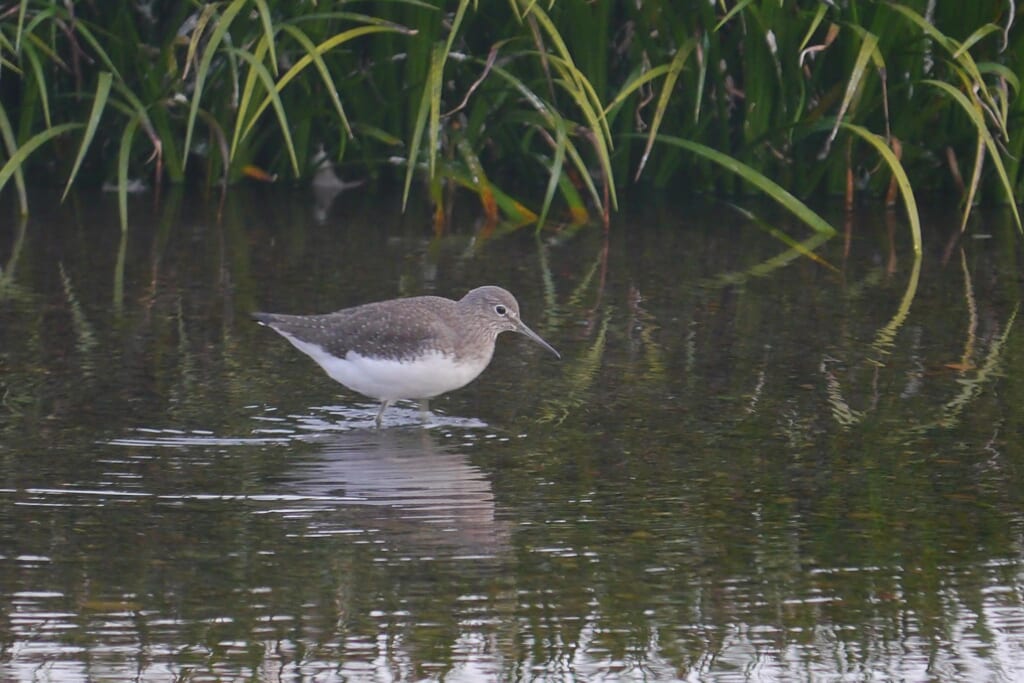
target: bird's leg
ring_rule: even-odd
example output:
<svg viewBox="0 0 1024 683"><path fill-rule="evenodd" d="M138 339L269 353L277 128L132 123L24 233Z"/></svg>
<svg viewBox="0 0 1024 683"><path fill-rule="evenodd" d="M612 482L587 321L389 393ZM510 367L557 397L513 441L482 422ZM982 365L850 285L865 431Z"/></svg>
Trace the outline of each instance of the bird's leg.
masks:
<svg viewBox="0 0 1024 683"><path fill-rule="evenodd" d="M381 405L376 417L375 423L378 430L382 427L382 418L385 411L392 401L387 400L382 400Z"/></svg>

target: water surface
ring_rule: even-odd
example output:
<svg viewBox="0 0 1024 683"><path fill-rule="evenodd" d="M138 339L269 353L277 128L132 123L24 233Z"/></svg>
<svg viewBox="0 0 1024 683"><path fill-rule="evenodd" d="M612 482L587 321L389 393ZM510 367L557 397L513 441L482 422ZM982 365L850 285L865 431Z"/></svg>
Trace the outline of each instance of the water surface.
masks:
<svg viewBox="0 0 1024 683"><path fill-rule="evenodd" d="M926 254L914 263L901 219L870 207L827 216L850 233L822 243L767 207L757 207L762 220L816 249L817 262L728 207L696 203L622 212L607 235L597 228L481 235L470 216L437 239L425 211L400 215L393 202L347 193L332 206L311 206L304 192L237 192L221 208L200 198L138 199L123 239L112 197L82 197L65 205L34 200L32 218L0 224L0 676L14 680L619 680L776 681L801 680L1015 681L1024 677L1024 454L1019 242L1005 216L993 212L961 238L952 210L926 215ZM491 367L469 387L433 401L429 424L411 403L388 410L383 431L371 429L377 406L342 389L275 334L248 321L249 311L322 312L381 298L429 293L455 297L485 282L516 292L527 323L563 353L560 362L520 336L503 335Z"/></svg>

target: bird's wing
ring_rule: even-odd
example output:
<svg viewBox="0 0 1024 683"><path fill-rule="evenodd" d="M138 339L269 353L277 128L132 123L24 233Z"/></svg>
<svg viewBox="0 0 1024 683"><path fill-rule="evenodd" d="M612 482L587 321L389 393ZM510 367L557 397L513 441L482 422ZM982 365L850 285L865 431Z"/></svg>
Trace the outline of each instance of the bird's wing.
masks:
<svg viewBox="0 0 1024 683"><path fill-rule="evenodd" d="M259 313L252 315L256 320L280 332L305 342L315 344L335 356L342 358L351 350L363 356L383 357L399 359L413 357L429 350L435 350L448 354L454 354L456 338L445 318L430 306L417 305L410 299L391 301L389 306L368 304L323 315L303 316Z"/></svg>

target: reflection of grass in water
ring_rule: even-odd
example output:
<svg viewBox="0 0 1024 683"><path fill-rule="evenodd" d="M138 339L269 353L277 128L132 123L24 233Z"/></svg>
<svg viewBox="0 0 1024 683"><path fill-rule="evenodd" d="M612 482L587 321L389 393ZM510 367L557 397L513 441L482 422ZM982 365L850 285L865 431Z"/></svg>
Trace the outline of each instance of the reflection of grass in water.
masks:
<svg viewBox="0 0 1024 683"><path fill-rule="evenodd" d="M98 344L93 326L89 321L75 292L73 284L65 268L63 263L59 263L59 269L65 297L71 316L76 348L80 355L83 373L87 375L91 374L94 366L93 353Z"/></svg>
<svg viewBox="0 0 1024 683"><path fill-rule="evenodd" d="M937 425L948 428L958 424L961 414L995 378L1002 376L1002 369L1007 342L1013 327L1020 305L1018 301L1005 324L1004 332L993 340L984 361L971 378L964 377L957 380L962 388L953 398L944 405L942 417L938 420ZM928 426L920 426L923 431Z"/></svg>
<svg viewBox="0 0 1024 683"><path fill-rule="evenodd" d="M3 347L0 351L0 424L4 429L19 427L19 419L29 408L33 399L26 385L31 381L30 377L16 374L9 366L10 349ZM15 301L28 302L35 298L32 292L18 285L15 279L17 268L25 242L27 219L22 215L18 220L10 256L6 264L0 268L0 301ZM14 330L19 335L23 346L30 346L39 343L39 334L30 328L23 331ZM15 418L8 422L7 417Z"/></svg>
<svg viewBox="0 0 1024 683"><path fill-rule="evenodd" d="M705 287L718 288L741 285L753 278L765 277L802 257L807 258L836 273L837 268L815 253L816 249L832 239L835 234L824 231L816 232L804 240L799 242L791 238L782 231L767 223L748 210L730 204L730 206L752 221L754 225L774 238L786 244L789 248L777 255L769 258L742 271L727 272L715 276L704 283Z"/></svg>
<svg viewBox="0 0 1024 683"><path fill-rule="evenodd" d="M937 427L952 428L958 424L963 413L995 379L1003 376L1002 370L1007 343L1014 325L1020 304L1016 303L1005 322L1002 333L991 338L982 363L976 369L973 361L978 343L977 332L978 317L976 300L965 255L961 252L965 305L968 315L964 350L958 362L944 364L946 369L959 375L954 382L960 387L951 399L938 407L935 415L916 414L910 427L896 431L892 437L898 440L908 434L921 434ZM876 367L872 373L873 381L878 382L877 374L892 365L891 356L899 349L897 338L909 317L911 305L917 293L921 264L920 258L915 260L905 291L892 318L878 330L870 346L876 354L863 362ZM853 387L844 388L839 374L830 368L841 359L826 357L819 368L825 378L827 398L833 418L842 426L848 427L863 421L868 415L878 410L877 401L869 408L858 410L850 406L843 394ZM950 377L950 373L942 373L936 376L940 378Z"/></svg>
<svg viewBox="0 0 1024 683"><path fill-rule="evenodd" d="M20 428L19 420L30 408L33 401L32 394L29 387L32 377L16 375L8 366L9 362L5 357L6 353L0 352L0 425L4 430Z"/></svg>
<svg viewBox="0 0 1024 683"><path fill-rule="evenodd" d="M568 417L573 409L586 405L592 398L592 387L603 366L603 358L607 343L607 332L609 319L612 313L612 308L606 308L591 342L585 353L574 356L567 367L562 373L556 397L545 401L540 410L539 421L560 423ZM546 391L555 391L551 386Z"/></svg>
<svg viewBox="0 0 1024 683"><path fill-rule="evenodd" d="M895 313L890 321L878 331L872 346L880 356L887 355L891 350L898 332L905 322L909 314L911 306L916 295L921 269L921 258L917 257L914 261L909 280L906 288Z"/></svg>
<svg viewBox="0 0 1024 683"><path fill-rule="evenodd" d="M0 266L0 301L9 299L24 300L29 297L28 292L16 284L15 277L18 264L25 242L27 217L23 215L18 218L14 241L11 249L11 253L5 266Z"/></svg>

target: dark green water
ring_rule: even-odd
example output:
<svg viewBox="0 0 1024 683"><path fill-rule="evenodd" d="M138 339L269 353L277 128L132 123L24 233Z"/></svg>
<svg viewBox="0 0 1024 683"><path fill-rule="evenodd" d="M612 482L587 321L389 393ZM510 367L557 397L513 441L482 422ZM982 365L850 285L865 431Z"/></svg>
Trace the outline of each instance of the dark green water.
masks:
<svg viewBox="0 0 1024 683"><path fill-rule="evenodd" d="M4 220L0 233L0 680L361 680L1015 681L1024 678L1024 373L1019 241L1003 215L990 215L957 241L955 219L926 214L925 255L915 269L902 221L868 208L849 219L850 239L839 236L816 250L828 265L811 261L725 207L692 206L623 211L606 240L598 228L535 239L527 231L482 240L470 221L433 240L428 216L350 192L319 212L304 194L236 192L223 209L177 198L136 200L127 240L121 240L113 197L88 197L63 206L39 200L29 221ZM517 293L526 322L562 352L561 362L523 338L504 334L491 367L472 385L433 402L434 420L424 428L415 405L393 407L381 432L370 429L376 405L342 389L279 337L247 320L251 309L317 313L376 299L425 293L454 296L488 282Z"/></svg>

